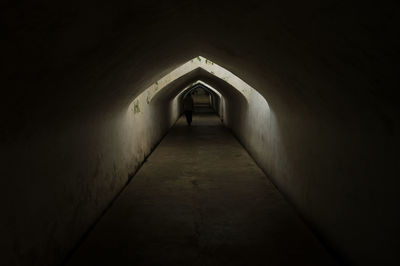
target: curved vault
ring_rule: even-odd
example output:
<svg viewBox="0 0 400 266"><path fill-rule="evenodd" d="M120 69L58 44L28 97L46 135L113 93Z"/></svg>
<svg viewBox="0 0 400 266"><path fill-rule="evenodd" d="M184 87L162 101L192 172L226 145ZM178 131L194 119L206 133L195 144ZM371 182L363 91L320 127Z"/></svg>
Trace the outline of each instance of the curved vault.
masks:
<svg viewBox="0 0 400 266"><path fill-rule="evenodd" d="M182 102L185 97L192 91L198 88L202 88L203 89L209 93L211 98L210 100L210 104L213 110L223 119L223 111L224 107L223 97L219 91L215 89L211 86L204 82L200 80L199 80L194 83L186 87L182 90L178 94L175 98L176 98L178 103Z"/></svg>
<svg viewBox="0 0 400 266"><path fill-rule="evenodd" d="M183 98L191 91L197 88L202 88L206 90L213 95L220 98L222 96L220 92L211 86L204 82L200 80L197 81L189 86L186 87L178 94L183 96Z"/></svg>
<svg viewBox="0 0 400 266"><path fill-rule="evenodd" d="M229 100L232 94L239 96L238 93L244 99L247 105L254 93L262 97L269 109L268 103L265 98L260 95L257 91L241 79L229 71L215 63L201 56L192 59L169 73L154 83L133 100L129 106L128 110L132 110L137 109L137 99L139 98L146 99L147 104L159 103L159 100L172 100L188 87L199 81L207 82L208 87L213 87L213 91L217 92L217 94Z"/></svg>

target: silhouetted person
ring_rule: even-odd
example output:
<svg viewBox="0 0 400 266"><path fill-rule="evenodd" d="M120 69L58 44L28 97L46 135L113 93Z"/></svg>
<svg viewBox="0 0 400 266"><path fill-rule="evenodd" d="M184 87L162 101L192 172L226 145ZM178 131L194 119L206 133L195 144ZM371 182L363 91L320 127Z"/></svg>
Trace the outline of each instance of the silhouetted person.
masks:
<svg viewBox="0 0 400 266"><path fill-rule="evenodd" d="M192 119L193 105L193 99L191 95L191 93L184 98L183 105L186 118L186 120L189 126L191 125Z"/></svg>

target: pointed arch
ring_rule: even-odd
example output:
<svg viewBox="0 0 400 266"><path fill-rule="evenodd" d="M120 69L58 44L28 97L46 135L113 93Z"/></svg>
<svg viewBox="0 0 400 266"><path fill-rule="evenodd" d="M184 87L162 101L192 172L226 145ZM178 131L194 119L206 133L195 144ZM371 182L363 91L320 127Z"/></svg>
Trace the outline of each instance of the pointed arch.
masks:
<svg viewBox="0 0 400 266"><path fill-rule="evenodd" d="M147 104L152 104L157 102L161 99L173 99L178 94L177 90L180 90L199 80L218 85L213 87L220 89L222 88L228 88L232 91L224 91L226 92L221 94L226 96L232 94L238 95L238 92L244 100L248 103L251 96L256 90L231 72L208 59L201 56L197 56L172 71L154 83L152 85L142 92L141 96L146 98ZM135 101L134 99L128 108L131 108ZM264 99L267 104L269 103Z"/></svg>

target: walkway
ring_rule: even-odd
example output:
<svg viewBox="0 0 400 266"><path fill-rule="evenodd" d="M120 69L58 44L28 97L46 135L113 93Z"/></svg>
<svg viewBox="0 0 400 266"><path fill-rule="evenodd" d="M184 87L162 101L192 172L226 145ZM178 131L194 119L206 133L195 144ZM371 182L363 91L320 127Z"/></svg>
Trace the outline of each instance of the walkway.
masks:
<svg viewBox="0 0 400 266"><path fill-rule="evenodd" d="M248 265L308 265L333 265L329 256L291 208L284 200L246 151L233 136L230 131L223 127L216 116L204 113L193 117L193 127L187 127L182 116L134 177L128 186L69 261L68 265Z"/></svg>

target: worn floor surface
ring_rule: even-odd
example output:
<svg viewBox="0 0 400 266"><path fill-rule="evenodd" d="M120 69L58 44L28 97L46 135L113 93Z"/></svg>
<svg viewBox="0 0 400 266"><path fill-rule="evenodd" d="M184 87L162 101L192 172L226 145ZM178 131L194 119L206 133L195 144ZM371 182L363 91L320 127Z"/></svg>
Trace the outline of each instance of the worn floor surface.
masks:
<svg viewBox="0 0 400 266"><path fill-rule="evenodd" d="M229 130L223 127L216 116L204 113L194 116L192 127L187 127L182 116L151 155L121 195L70 259L67 265L292 265L334 265L331 258L282 197L244 149L233 136Z"/></svg>

